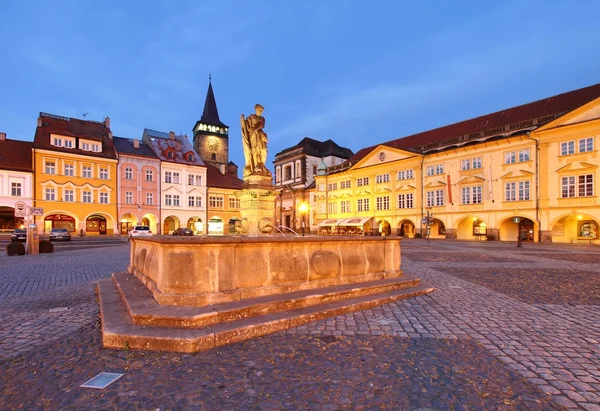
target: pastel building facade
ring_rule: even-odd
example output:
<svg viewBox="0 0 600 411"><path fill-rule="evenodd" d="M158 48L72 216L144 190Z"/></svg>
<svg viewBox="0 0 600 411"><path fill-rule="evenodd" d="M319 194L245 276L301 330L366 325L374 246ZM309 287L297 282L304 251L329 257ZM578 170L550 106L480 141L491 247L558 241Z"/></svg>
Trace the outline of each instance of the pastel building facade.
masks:
<svg viewBox="0 0 600 411"><path fill-rule="evenodd" d="M207 164L207 171L208 185L207 194L208 198L207 219L208 225L207 230L207 234L215 235L232 234L236 234L236 225L240 226L241 222L240 203L240 197L243 181L236 176L233 172L224 174L217 168Z"/></svg>
<svg viewBox="0 0 600 411"><path fill-rule="evenodd" d="M118 195L119 235L126 235L136 225L147 225L154 234L161 234L160 203L160 178L161 162L150 146L139 139L131 139L119 137L114 137L113 139L118 158L117 176L119 189Z"/></svg>
<svg viewBox="0 0 600 411"><path fill-rule="evenodd" d="M600 217L597 195L599 161L597 155L600 133L600 84L548 98L362 149L341 166L329 167L316 177L314 196L319 230L325 234L350 233L392 235L411 237L417 235L438 238L477 240L578 242L599 243L598 228Z"/></svg>
<svg viewBox="0 0 600 411"><path fill-rule="evenodd" d="M207 229L207 175L206 166L200 157L194 150L187 137L183 135L177 135L173 132L166 133L149 129L144 129L142 140L152 149L161 162L160 186L161 234L171 234L178 228L188 228L196 234L205 234Z"/></svg>
<svg viewBox="0 0 600 411"><path fill-rule="evenodd" d="M117 158L113 143L109 117L101 122L64 117L40 112L34 140L34 206L43 208L44 214L37 222L40 233L47 234L54 227L65 227L71 232L83 233L87 235L112 235L118 233L117 200Z"/></svg>
<svg viewBox="0 0 600 411"><path fill-rule="evenodd" d="M10 232L17 228L23 227L25 222L23 217L15 217L15 208L18 203L24 203L26 208L33 206L33 166L32 161L33 143L29 142L7 139L6 133L0 132L0 232Z"/></svg>
<svg viewBox="0 0 600 411"><path fill-rule="evenodd" d="M314 208L312 215L307 215L309 198L308 189L313 186L319 167L331 167L342 164L354 154L350 149L340 146L330 139L323 142L305 136L298 144L277 153L274 160L275 176L275 186L278 191L276 207L276 217L278 225L282 225L299 231L304 223L305 229L315 222ZM301 204L306 204L305 209L301 210Z"/></svg>

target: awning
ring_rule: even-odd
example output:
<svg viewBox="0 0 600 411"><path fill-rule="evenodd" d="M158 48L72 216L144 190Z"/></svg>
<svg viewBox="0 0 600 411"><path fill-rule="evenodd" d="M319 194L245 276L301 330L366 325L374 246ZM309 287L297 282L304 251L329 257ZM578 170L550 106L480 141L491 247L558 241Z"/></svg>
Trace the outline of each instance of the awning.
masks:
<svg viewBox="0 0 600 411"><path fill-rule="evenodd" d="M341 220L342 219L328 219L318 224L318 227L335 226L337 226Z"/></svg>
<svg viewBox="0 0 600 411"><path fill-rule="evenodd" d="M356 218L350 218L342 220L339 224L341 226L362 226L367 222L372 219L372 217L368 217L362 218L354 217Z"/></svg>

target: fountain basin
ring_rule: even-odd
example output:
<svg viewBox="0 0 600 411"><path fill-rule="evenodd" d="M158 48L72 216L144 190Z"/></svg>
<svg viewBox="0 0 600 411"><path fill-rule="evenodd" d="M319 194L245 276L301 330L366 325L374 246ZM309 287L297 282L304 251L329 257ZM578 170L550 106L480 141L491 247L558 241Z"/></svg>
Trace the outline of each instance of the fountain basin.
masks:
<svg viewBox="0 0 600 411"><path fill-rule="evenodd" d="M155 300L162 305L199 306L236 301L248 298L346 284L357 283L401 276L400 237L219 237L207 236L190 238L166 237L132 238L129 272L137 277L152 293Z"/></svg>

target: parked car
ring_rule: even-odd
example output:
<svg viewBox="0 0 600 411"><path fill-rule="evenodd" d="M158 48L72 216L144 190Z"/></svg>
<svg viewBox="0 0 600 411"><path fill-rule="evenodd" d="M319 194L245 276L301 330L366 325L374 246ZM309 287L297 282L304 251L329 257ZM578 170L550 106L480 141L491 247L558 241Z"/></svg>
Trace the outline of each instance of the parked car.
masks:
<svg viewBox="0 0 600 411"><path fill-rule="evenodd" d="M193 236L193 231L187 228L179 228L175 230L172 235L175 236Z"/></svg>
<svg viewBox="0 0 600 411"><path fill-rule="evenodd" d="M148 226L140 225L138 225L133 227L133 229L129 231L129 238L133 237L144 236L152 236L152 232Z"/></svg>
<svg viewBox="0 0 600 411"><path fill-rule="evenodd" d="M14 229L16 230L12 233L11 234L11 240L12 242L21 241L26 241L27 235L27 231L23 229Z"/></svg>
<svg viewBox="0 0 600 411"><path fill-rule="evenodd" d="M71 235L68 231L67 228L52 228L49 235L49 240L52 241L60 240L63 241L71 241Z"/></svg>

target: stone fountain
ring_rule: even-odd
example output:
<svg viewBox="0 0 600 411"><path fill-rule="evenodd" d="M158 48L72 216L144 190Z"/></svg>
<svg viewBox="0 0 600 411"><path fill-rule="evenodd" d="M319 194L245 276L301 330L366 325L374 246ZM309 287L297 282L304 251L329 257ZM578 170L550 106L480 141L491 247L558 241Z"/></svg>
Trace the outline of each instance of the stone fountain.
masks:
<svg viewBox="0 0 600 411"><path fill-rule="evenodd" d="M262 106L256 105L256 112L246 118L240 117L246 166L243 171L244 184L241 196L242 236L162 237L138 237L131 240L130 264L126 272L114 273L111 278L98 281L102 328L102 339L104 347L195 352L293 327L310 321L368 308L402 299L425 294L434 290L420 284L420 279L403 277L401 270L400 237L286 237L272 235L275 204L275 196L271 173L266 167L267 143Z"/></svg>

